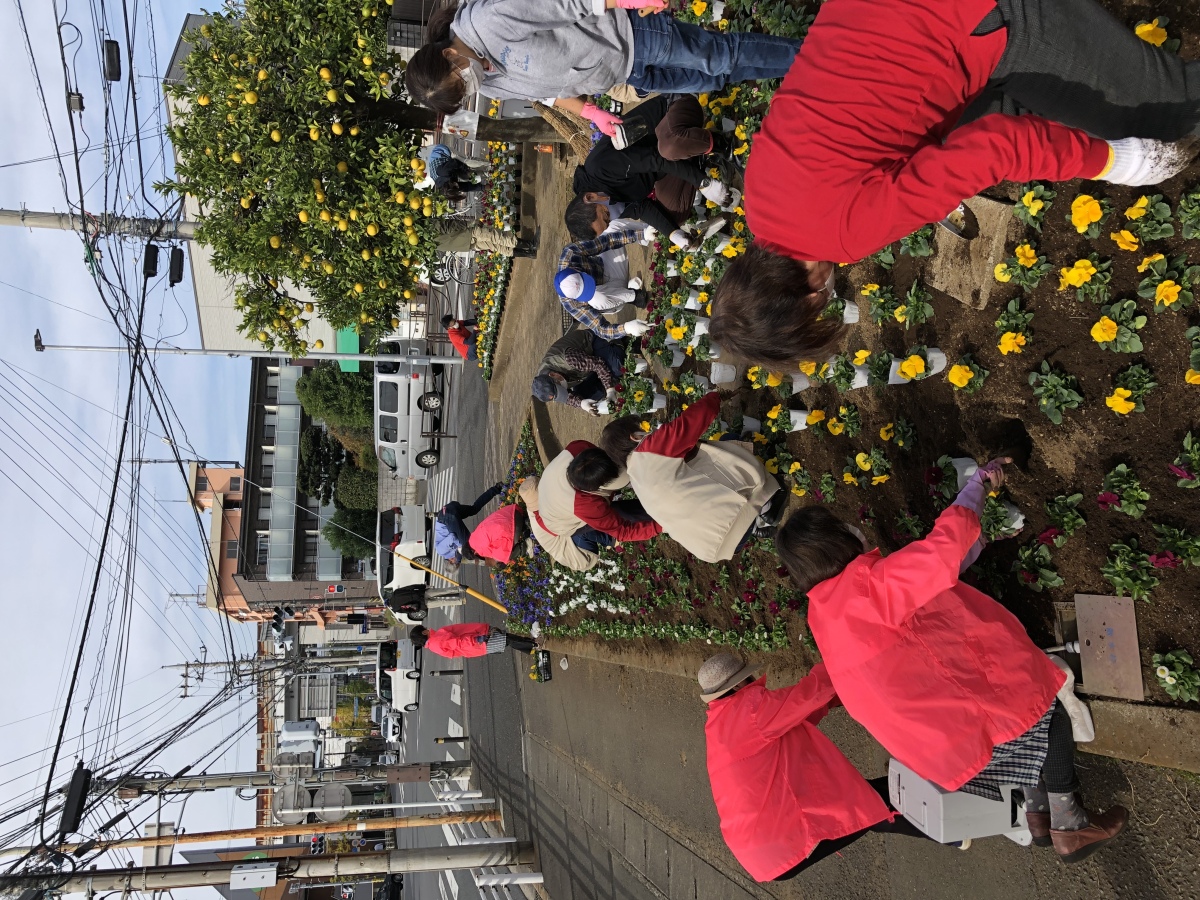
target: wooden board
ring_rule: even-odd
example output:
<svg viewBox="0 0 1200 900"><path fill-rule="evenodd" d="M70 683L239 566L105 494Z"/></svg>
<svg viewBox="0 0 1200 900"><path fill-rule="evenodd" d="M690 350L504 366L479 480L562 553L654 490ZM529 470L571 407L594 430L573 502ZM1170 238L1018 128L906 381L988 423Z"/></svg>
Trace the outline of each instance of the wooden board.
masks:
<svg viewBox="0 0 1200 900"><path fill-rule="evenodd" d="M1144 701L1144 692L1134 602L1130 598L1079 594L1074 597L1083 677L1080 689L1088 694L1137 701Z"/></svg>

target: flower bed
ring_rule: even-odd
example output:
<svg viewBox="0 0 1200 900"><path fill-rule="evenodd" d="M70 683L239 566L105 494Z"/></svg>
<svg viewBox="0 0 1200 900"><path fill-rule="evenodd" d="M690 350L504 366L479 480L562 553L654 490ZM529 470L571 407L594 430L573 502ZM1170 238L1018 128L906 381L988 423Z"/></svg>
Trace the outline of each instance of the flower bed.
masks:
<svg viewBox="0 0 1200 900"><path fill-rule="evenodd" d="M512 257L486 252L476 252L474 257L475 273L475 286L472 303L479 323L476 339L479 365L485 380L490 380L495 348L505 304L512 263ZM483 194L479 225L513 232L517 227L519 186L517 179L519 161L517 145L503 142L488 142L488 160L490 164Z"/></svg>
<svg viewBox="0 0 1200 900"><path fill-rule="evenodd" d="M1200 179L1194 171L1162 192L1098 184L1003 185L1024 228L996 266L997 287L988 308L976 311L927 287L926 277L937 242L931 227L837 272L838 300L827 313L852 321L861 312L840 353L790 372L740 371L727 383L706 332L713 286L751 237L739 209L730 234L714 236L695 254L657 246L645 352L672 371L664 381L632 358L617 409L664 421L702 393L706 377L724 394L721 429L746 433L757 453L791 488L793 506L824 502L887 551L923 535L958 487L954 458L982 460L1004 451L1018 459L1003 497L990 498L983 525L993 535L1017 535L989 546L968 577L1011 609L1040 644L1053 644L1053 602L1069 600L1077 592L1136 596L1146 689L1158 702L1173 702L1152 662L1155 653L1200 647L1200 502L1200 337L1193 294L1200 283ZM755 546L723 568L697 563L666 537L607 556L592 578L533 568L529 582L509 586L518 619L547 622L551 633L619 638L704 639L738 646L776 647L790 629L793 648L802 634L802 597L770 602L787 587L770 546ZM702 99L716 127L734 128L737 150L751 147L769 92L741 85ZM1200 14L1170 24L1200 34Z"/></svg>

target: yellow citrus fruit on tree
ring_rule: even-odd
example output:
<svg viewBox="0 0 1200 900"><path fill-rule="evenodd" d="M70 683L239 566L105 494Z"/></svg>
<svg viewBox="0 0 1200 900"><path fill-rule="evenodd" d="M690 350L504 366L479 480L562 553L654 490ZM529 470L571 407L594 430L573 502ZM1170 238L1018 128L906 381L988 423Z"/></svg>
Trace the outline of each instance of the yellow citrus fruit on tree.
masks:
<svg viewBox="0 0 1200 900"><path fill-rule="evenodd" d="M357 220L358 216L358 211L355 209L351 209L349 212L349 218L353 221Z"/></svg>
<svg viewBox="0 0 1200 900"><path fill-rule="evenodd" d="M334 270L333 264L327 261L323 264L323 268L326 274L333 274Z"/></svg>
<svg viewBox="0 0 1200 900"><path fill-rule="evenodd" d="M413 294L411 290L406 289L403 293L404 299L412 299Z"/></svg>
<svg viewBox="0 0 1200 900"><path fill-rule="evenodd" d="M320 190L315 192L315 199L320 203L324 203L326 199L326 196L324 192Z"/></svg>
<svg viewBox="0 0 1200 900"><path fill-rule="evenodd" d="M213 154L212 148L207 146L204 150L205 155L211 157Z"/></svg>
<svg viewBox="0 0 1200 900"><path fill-rule="evenodd" d="M390 74L386 72L382 72L378 75L380 84L386 86L390 81Z"/></svg>
<svg viewBox="0 0 1200 900"><path fill-rule="evenodd" d="M341 231L348 231L348 223L344 218L338 222L338 229Z"/></svg>
<svg viewBox="0 0 1200 900"><path fill-rule="evenodd" d="M315 125L310 127L309 131L309 135L312 140L315 141L319 140L320 136L320 129Z"/></svg>
<svg viewBox="0 0 1200 900"><path fill-rule="evenodd" d="M279 249L281 246L281 238L276 235L272 235L269 239L270 246L274 249Z"/></svg>
<svg viewBox="0 0 1200 900"><path fill-rule="evenodd" d="M364 66L370 67L373 63L373 58L367 54L366 56L362 57L362 62Z"/></svg>
<svg viewBox="0 0 1200 900"><path fill-rule="evenodd" d="M360 129L357 125L353 125L349 130L350 136L356 136L360 133Z"/></svg>
<svg viewBox="0 0 1200 900"><path fill-rule="evenodd" d="M367 44L367 40L363 37L357 37L357 46L360 48L365 48Z"/></svg>
<svg viewBox="0 0 1200 900"><path fill-rule="evenodd" d="M310 302L304 304L304 311L308 313L313 313L315 308L314 304Z"/></svg>
<svg viewBox="0 0 1200 900"><path fill-rule="evenodd" d="M395 202L400 203L404 203L406 198L406 194L402 191L398 191L395 196Z"/></svg>
<svg viewBox="0 0 1200 900"><path fill-rule="evenodd" d="M410 167L415 170L419 168L423 164L419 157L411 157L409 161Z"/></svg>
<svg viewBox="0 0 1200 900"><path fill-rule="evenodd" d="M378 258L383 254L380 248L376 247L373 251L373 256Z"/></svg>
<svg viewBox="0 0 1200 900"><path fill-rule="evenodd" d="M197 99L197 103L201 106L207 106L211 103L211 98L206 94L201 94Z"/></svg>
<svg viewBox="0 0 1200 900"><path fill-rule="evenodd" d="M319 75L322 80L326 81L330 81L332 78L332 74L331 70L327 67L322 67L319 71Z"/></svg>
<svg viewBox="0 0 1200 900"><path fill-rule="evenodd" d="M236 164L240 164L243 160L243 158L239 151L234 151L231 155L231 160Z"/></svg>
<svg viewBox="0 0 1200 900"><path fill-rule="evenodd" d="M243 102L248 105L255 105L258 101L258 96L256 92L251 90L252 91L246 91L243 96Z"/></svg>
<svg viewBox="0 0 1200 900"><path fill-rule="evenodd" d="M346 173L348 170L348 164L344 161L338 162L336 167L338 172L342 173Z"/></svg>
<svg viewBox="0 0 1200 900"><path fill-rule="evenodd" d="M232 124L236 121L236 117L233 113L229 113L226 117L227 124Z"/></svg>
<svg viewBox="0 0 1200 900"><path fill-rule="evenodd" d="M273 142L279 142L282 140L282 136L281 131L277 129L273 129L270 134L270 136Z"/></svg>
<svg viewBox="0 0 1200 900"><path fill-rule="evenodd" d="M408 236L408 241L410 245L417 245L419 242L419 237L415 234L413 234Z"/></svg>
<svg viewBox="0 0 1200 900"><path fill-rule="evenodd" d="M393 329L398 329L401 323L400 319L394 316L391 320L391 325Z"/></svg>
<svg viewBox="0 0 1200 900"><path fill-rule="evenodd" d="M269 334L265 331L258 332L258 337L259 341L263 343L267 343L269 339Z"/></svg>
<svg viewBox="0 0 1200 900"><path fill-rule="evenodd" d="M305 210L299 210L298 215L299 221L303 223L307 223L309 219L309 213Z"/></svg>
<svg viewBox="0 0 1200 900"><path fill-rule="evenodd" d="M411 216L406 215L403 219L403 224L407 227L411 227L413 224L413 220Z"/></svg>
<svg viewBox="0 0 1200 900"><path fill-rule="evenodd" d="M421 207L421 203L420 198L416 196L412 196L410 199L410 207L415 210Z"/></svg>
<svg viewBox="0 0 1200 900"><path fill-rule="evenodd" d="M385 279L381 279L377 282L380 289L386 289L388 284Z"/></svg>
<svg viewBox="0 0 1200 900"><path fill-rule="evenodd" d="M312 343L313 349L319 350L323 349L324 345L322 339L317 339Z"/></svg>
<svg viewBox="0 0 1200 900"><path fill-rule="evenodd" d="M366 233L370 236L375 236L379 232L378 226L373 223L367 225L366 229Z"/></svg>
<svg viewBox="0 0 1200 900"><path fill-rule="evenodd" d="M365 262L371 260L371 251L368 249L364 249L361 251L361 255Z"/></svg>
<svg viewBox="0 0 1200 900"><path fill-rule="evenodd" d="M336 122L331 125L331 131L336 135L340 135L343 133L344 129L343 125L339 122Z"/></svg>
<svg viewBox="0 0 1200 900"><path fill-rule="evenodd" d="M265 69L260 69L257 73L257 79L261 82L267 80L268 74Z"/></svg>
<svg viewBox="0 0 1200 900"><path fill-rule="evenodd" d="M320 210L319 217L322 221L327 223L331 221L331 215L328 210Z"/></svg>
<svg viewBox="0 0 1200 900"><path fill-rule="evenodd" d="M334 89L330 88L326 93L326 100L332 103L338 101L338 92Z"/></svg>
<svg viewBox="0 0 1200 900"><path fill-rule="evenodd" d="M250 209L251 201L249 197L243 197L240 201L240 205L245 209Z"/></svg>
<svg viewBox="0 0 1200 900"><path fill-rule="evenodd" d="M303 253L303 263L307 265L307 264L312 262L312 256L308 253Z"/></svg>

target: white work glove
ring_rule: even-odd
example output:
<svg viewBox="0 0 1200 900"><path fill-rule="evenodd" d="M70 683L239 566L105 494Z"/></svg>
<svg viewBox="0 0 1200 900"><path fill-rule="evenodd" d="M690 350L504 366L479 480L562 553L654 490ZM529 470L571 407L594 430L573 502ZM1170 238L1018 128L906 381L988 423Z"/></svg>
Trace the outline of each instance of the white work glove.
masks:
<svg viewBox="0 0 1200 900"><path fill-rule="evenodd" d="M1191 162L1195 152L1181 143L1167 143L1151 139L1131 137L1108 142L1113 154L1112 165L1097 178L1111 183L1133 186L1158 184L1182 172Z"/></svg>
<svg viewBox="0 0 1200 900"><path fill-rule="evenodd" d="M653 242L658 233L657 229L648 225L644 228L642 236L639 242L641 245L646 246Z"/></svg>
<svg viewBox="0 0 1200 900"><path fill-rule="evenodd" d="M737 206L741 198L740 192L729 187L717 179L706 179L700 186L699 191L705 198L725 210L729 210Z"/></svg>
<svg viewBox="0 0 1200 900"><path fill-rule="evenodd" d="M649 331L651 326L648 322L638 319L633 319L623 324L622 327L626 335L633 337L641 336L645 334Z"/></svg>
<svg viewBox="0 0 1200 900"><path fill-rule="evenodd" d="M594 416L598 416L599 414L597 401L588 399L581 401L581 409L585 412Z"/></svg>
<svg viewBox="0 0 1200 900"><path fill-rule="evenodd" d="M608 388L606 392L606 399L611 403L615 402L618 398L618 394L614 386L613 388Z"/></svg>
<svg viewBox="0 0 1200 900"><path fill-rule="evenodd" d="M676 229L668 236L671 243L685 250L692 249L693 243L692 237L681 229Z"/></svg>

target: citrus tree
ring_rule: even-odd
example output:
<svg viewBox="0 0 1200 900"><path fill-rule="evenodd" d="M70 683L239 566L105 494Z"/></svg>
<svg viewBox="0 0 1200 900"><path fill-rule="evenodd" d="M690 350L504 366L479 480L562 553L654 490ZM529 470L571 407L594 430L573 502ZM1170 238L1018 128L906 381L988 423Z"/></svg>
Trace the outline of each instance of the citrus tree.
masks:
<svg viewBox="0 0 1200 900"><path fill-rule="evenodd" d="M372 338L388 331L400 303L411 296L415 274L434 254L434 217L448 211L440 194L413 189L426 173L416 154L422 127L433 127L433 115L398 98L401 63L386 51L387 4L371 0L239 0L184 37L194 48L183 62L184 78L167 89L175 112L171 136L178 158L175 180L159 185L161 191L194 196L201 207L196 239L211 247L216 270L240 277L235 300L244 317L240 329L268 347L301 356L311 348L305 332L309 319L317 314L337 329L352 327ZM307 288L317 303L300 303L286 293L284 278Z"/></svg>

